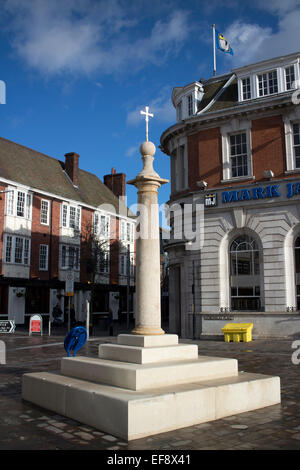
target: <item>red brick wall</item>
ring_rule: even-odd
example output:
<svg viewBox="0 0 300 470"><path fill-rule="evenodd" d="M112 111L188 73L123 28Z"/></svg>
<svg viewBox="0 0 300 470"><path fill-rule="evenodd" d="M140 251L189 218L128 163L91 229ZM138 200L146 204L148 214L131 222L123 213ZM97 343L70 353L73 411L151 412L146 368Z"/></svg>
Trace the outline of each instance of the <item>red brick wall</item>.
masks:
<svg viewBox="0 0 300 470"><path fill-rule="evenodd" d="M32 215L31 249L31 256L30 277L33 278L37 277L42 280L47 280L58 275L59 238L60 207L60 203L57 201L53 201L49 198L34 194L33 198ZM39 271L39 261L40 245L43 244L48 245L48 271ZM49 200L49 225L41 224L41 200Z"/></svg>
<svg viewBox="0 0 300 470"><path fill-rule="evenodd" d="M268 117L252 121L252 129L251 133L252 137L252 147L253 173L256 181L264 180L263 174L264 170L272 169L275 178L281 178L285 176L284 172L286 168L285 157L285 146L282 116L278 116Z"/></svg>
<svg viewBox="0 0 300 470"><path fill-rule="evenodd" d="M208 187L212 187L219 183L222 178L222 168L221 137L219 128L214 128L201 131L188 137L188 160L189 186L191 190L200 190L196 183L199 181L203 180L208 183Z"/></svg>
<svg viewBox="0 0 300 470"><path fill-rule="evenodd" d="M252 160L254 180L249 180L246 184L251 184L260 181L266 181L262 173L266 170L272 170L274 173L274 178L287 178L290 176L285 174L286 167L284 127L281 115L257 119L252 121L251 137L252 155ZM221 183L223 177L222 152L222 144L220 131L219 127L200 131L196 134L188 136L188 166L189 190L198 191L197 181L205 180L208 184L207 188L245 184L245 181L241 181Z"/></svg>

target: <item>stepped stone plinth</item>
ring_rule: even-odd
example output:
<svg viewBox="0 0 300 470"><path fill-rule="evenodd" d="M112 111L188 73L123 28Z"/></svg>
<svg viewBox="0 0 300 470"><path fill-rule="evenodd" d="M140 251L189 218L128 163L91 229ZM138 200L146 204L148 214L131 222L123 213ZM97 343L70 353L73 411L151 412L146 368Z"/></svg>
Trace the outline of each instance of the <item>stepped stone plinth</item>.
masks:
<svg viewBox="0 0 300 470"><path fill-rule="evenodd" d="M165 182L154 172L152 164L155 147L150 141L141 145L144 167L136 179L130 182L138 188L139 202L149 209L151 216L146 222L149 237L137 239L136 311L136 325L131 335L118 335L117 344L100 344L98 357L66 357L62 359L60 371L52 373L46 372L32 373L23 375L22 398L35 404L129 441L135 439L210 421L280 403L280 378L275 377L238 372L238 362L234 359L198 356L198 346L191 344L179 344L177 335L167 334L161 329L160 295L159 233L157 199L157 189ZM147 209L142 217L148 218Z"/></svg>

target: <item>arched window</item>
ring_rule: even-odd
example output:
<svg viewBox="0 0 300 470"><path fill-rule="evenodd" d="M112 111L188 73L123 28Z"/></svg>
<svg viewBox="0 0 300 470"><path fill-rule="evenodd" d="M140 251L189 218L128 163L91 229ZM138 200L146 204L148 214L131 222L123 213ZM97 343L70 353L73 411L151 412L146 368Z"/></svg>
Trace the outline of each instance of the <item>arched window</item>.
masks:
<svg viewBox="0 0 300 470"><path fill-rule="evenodd" d="M300 310L300 236L298 236L295 241L295 272L296 290L297 310Z"/></svg>
<svg viewBox="0 0 300 470"><path fill-rule="evenodd" d="M248 235L241 235L234 239L230 246L230 279L231 301L231 310L245 311L250 310L258 311L261 310L260 287L260 254L258 246L255 240Z"/></svg>

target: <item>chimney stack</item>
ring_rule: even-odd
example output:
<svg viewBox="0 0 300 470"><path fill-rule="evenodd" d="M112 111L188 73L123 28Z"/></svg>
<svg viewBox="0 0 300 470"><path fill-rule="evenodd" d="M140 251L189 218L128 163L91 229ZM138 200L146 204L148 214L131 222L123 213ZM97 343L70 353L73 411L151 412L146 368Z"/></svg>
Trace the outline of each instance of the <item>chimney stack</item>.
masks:
<svg viewBox="0 0 300 470"><path fill-rule="evenodd" d="M78 186L78 182L79 164L79 156L76 152L65 153L65 170L75 186Z"/></svg>
<svg viewBox="0 0 300 470"><path fill-rule="evenodd" d="M112 168L111 173L112 174L104 175L104 184L118 197L123 197L125 196L126 188L126 175L123 173L117 173L115 168Z"/></svg>

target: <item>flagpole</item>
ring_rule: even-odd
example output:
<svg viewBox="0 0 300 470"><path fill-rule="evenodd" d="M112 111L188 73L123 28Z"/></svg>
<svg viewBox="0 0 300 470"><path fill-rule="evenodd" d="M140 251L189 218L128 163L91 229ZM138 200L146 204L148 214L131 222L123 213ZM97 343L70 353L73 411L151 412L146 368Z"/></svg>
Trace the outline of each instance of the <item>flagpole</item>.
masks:
<svg viewBox="0 0 300 470"><path fill-rule="evenodd" d="M213 31L213 52L214 64L214 68L213 75L216 76L216 50L215 29L215 24L212 25Z"/></svg>

